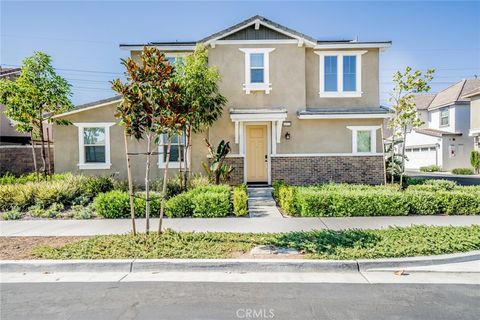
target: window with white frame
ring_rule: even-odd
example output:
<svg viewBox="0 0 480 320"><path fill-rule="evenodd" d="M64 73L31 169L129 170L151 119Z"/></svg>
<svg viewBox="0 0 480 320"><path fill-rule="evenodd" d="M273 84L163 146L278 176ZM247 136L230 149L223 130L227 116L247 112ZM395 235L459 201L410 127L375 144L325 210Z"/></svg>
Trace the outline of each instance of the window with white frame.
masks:
<svg viewBox="0 0 480 320"><path fill-rule="evenodd" d="M269 78L269 53L275 49L273 48L243 48L239 49L245 54L245 82L243 85L243 89L248 95L252 91L265 91L265 93L269 94L271 90L271 84Z"/></svg>
<svg viewBox="0 0 480 320"><path fill-rule="evenodd" d="M169 162L169 168L177 168L180 166L180 162L184 162L185 134L171 134L171 142ZM167 159L168 139L168 134L161 134L159 142L159 157L158 164L160 168L164 168Z"/></svg>
<svg viewBox="0 0 480 320"><path fill-rule="evenodd" d="M380 129L380 126L348 126L347 128L352 131L352 153L361 153L359 154L366 153L364 154L371 153L376 153L376 142L377 130Z"/></svg>
<svg viewBox="0 0 480 320"><path fill-rule="evenodd" d="M368 51L316 51L314 52L320 56L319 71L320 77L319 81L320 85L319 95L322 97L361 97L362 93L361 86L361 56Z"/></svg>
<svg viewBox="0 0 480 320"><path fill-rule="evenodd" d="M111 167L110 158L110 127L115 123L74 123L74 125L78 127L79 139L79 164L78 162L79 169L108 169Z"/></svg>
<svg viewBox="0 0 480 320"><path fill-rule="evenodd" d="M449 124L449 108L448 107L440 109L440 126L448 126Z"/></svg>

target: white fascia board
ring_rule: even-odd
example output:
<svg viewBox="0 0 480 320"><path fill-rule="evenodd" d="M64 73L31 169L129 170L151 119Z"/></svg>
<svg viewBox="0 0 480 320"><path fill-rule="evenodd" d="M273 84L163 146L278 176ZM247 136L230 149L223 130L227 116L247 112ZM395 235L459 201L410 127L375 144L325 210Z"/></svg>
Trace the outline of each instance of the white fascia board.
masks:
<svg viewBox="0 0 480 320"><path fill-rule="evenodd" d="M388 118L391 116L388 114L321 114L317 115L311 114L307 114L309 115L298 115L298 119L381 119Z"/></svg>
<svg viewBox="0 0 480 320"><path fill-rule="evenodd" d="M220 40L214 41L215 45L234 45L238 44L246 45L253 44L251 45L262 44L298 44L300 40L292 39L279 39L277 40Z"/></svg>
<svg viewBox="0 0 480 320"><path fill-rule="evenodd" d="M121 98L117 99L119 100L115 100L103 103L96 105L90 106L90 107L73 110L60 114L54 116L51 118L59 118L82 112L87 111L98 108L106 106L111 104L120 102L123 99Z"/></svg>
<svg viewBox="0 0 480 320"><path fill-rule="evenodd" d="M316 44L314 48L315 49L338 49L369 48L374 48L385 49L390 47L392 43L358 43L352 42L350 43L340 43L332 44L328 43L324 44Z"/></svg>
<svg viewBox="0 0 480 320"><path fill-rule="evenodd" d="M258 114L260 113L254 114L231 114L230 117L232 121L247 122L269 121L282 121L286 120L287 116L287 115L286 111L285 113L278 113L276 114L272 113Z"/></svg>
<svg viewBox="0 0 480 320"><path fill-rule="evenodd" d="M342 157L342 156L346 157L350 157L354 156L359 157L378 156L382 156L383 158L383 153L295 153L291 154L281 154L269 155L272 157L328 157L335 156Z"/></svg>
<svg viewBox="0 0 480 320"><path fill-rule="evenodd" d="M195 50L195 46L188 45L182 46L171 46L151 45L145 45L145 46L150 47L155 47L159 49L161 51L193 51ZM142 51L144 47L144 46L120 46L120 49L130 51Z"/></svg>
<svg viewBox="0 0 480 320"><path fill-rule="evenodd" d="M239 27L210 40L207 41L203 44L206 46L213 43L218 43L220 39L225 37L245 28L249 27L253 25L262 25L276 31L280 33L296 39L296 43L301 40L307 45L311 47L315 47L316 43L309 40L288 32L284 30L277 28L274 26L264 22L258 19L257 19L247 24L243 25Z"/></svg>
<svg viewBox="0 0 480 320"><path fill-rule="evenodd" d="M475 136L480 134L480 128L476 129L470 129L469 132L469 136Z"/></svg>

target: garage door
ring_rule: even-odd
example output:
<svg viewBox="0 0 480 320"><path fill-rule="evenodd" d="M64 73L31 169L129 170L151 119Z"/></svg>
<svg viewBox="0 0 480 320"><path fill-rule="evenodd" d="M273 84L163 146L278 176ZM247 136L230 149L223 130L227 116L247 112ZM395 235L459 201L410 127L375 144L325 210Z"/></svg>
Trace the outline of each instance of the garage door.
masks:
<svg viewBox="0 0 480 320"><path fill-rule="evenodd" d="M406 168L411 169L418 169L422 166L437 165L437 154L436 147L407 147L406 150L406 156L408 157L408 161L406 163Z"/></svg>

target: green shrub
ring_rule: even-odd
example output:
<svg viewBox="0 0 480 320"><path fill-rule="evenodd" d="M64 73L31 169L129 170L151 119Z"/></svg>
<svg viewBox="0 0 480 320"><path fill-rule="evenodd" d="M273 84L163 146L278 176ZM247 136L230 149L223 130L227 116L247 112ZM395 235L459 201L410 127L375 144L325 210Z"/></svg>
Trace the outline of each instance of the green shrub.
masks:
<svg viewBox="0 0 480 320"><path fill-rule="evenodd" d="M243 185L235 186L233 189L233 213L237 216L244 216L248 214L248 203L247 188L245 184L241 184Z"/></svg>
<svg viewBox="0 0 480 320"><path fill-rule="evenodd" d="M451 171L453 174L460 175L471 175L475 174L474 170L470 168L455 168Z"/></svg>
<svg viewBox="0 0 480 320"><path fill-rule="evenodd" d="M185 192L171 198L166 201L165 206L165 213L168 217L173 218L179 218L192 216L193 212L193 203L192 198L190 193Z"/></svg>
<svg viewBox="0 0 480 320"><path fill-rule="evenodd" d="M196 194L193 199L193 217L200 217L204 218L217 217L225 217L231 212L230 197L229 193L226 194L213 191L207 191L205 192Z"/></svg>
<svg viewBox="0 0 480 320"><path fill-rule="evenodd" d="M441 167L437 165L430 165L428 166L423 166L418 169L422 172L436 172L441 171Z"/></svg>
<svg viewBox="0 0 480 320"><path fill-rule="evenodd" d="M13 184L24 184L30 182L36 182L36 174L32 173L25 175L16 176L10 173L7 173L1 177L0 178L0 185ZM48 182L49 181L54 181L63 180L67 178L72 176L72 174L70 173L57 173L47 177ZM39 174L39 181L43 181L43 178L41 174Z"/></svg>
<svg viewBox="0 0 480 320"><path fill-rule="evenodd" d="M203 186L207 186L210 185L210 181L208 177L201 174L194 174L191 179L190 182L190 186L191 188L195 188Z"/></svg>
<svg viewBox="0 0 480 320"><path fill-rule="evenodd" d="M20 208L16 207L15 207L10 210L5 212L1 215L1 219L4 220L16 220L21 219L23 215L22 214Z"/></svg>
<svg viewBox="0 0 480 320"><path fill-rule="evenodd" d="M441 203L441 213L452 215L469 215L480 214L480 193L470 193L462 191L454 191L444 192L437 192L436 195L440 199Z"/></svg>
<svg viewBox="0 0 480 320"><path fill-rule="evenodd" d="M47 218L55 218L61 215L61 213L64 209L64 205L60 203L54 203L50 205L48 209L44 211L44 213L42 217Z"/></svg>
<svg viewBox="0 0 480 320"><path fill-rule="evenodd" d="M166 215L170 217L186 217L190 216L199 217L220 217L228 215L231 211L230 195L231 189L228 185L212 185L208 186L201 186L175 196L169 199L166 203Z"/></svg>
<svg viewBox="0 0 480 320"><path fill-rule="evenodd" d="M94 217L94 212L93 207L89 205L90 206L77 205L75 205L71 207L71 209L73 212L72 217L75 219L90 219Z"/></svg>
<svg viewBox="0 0 480 320"><path fill-rule="evenodd" d="M428 190L424 190L412 189L408 188L404 195L409 207L409 214L418 215L432 215L441 213L442 208L442 204L441 200L436 193Z"/></svg>
<svg viewBox="0 0 480 320"><path fill-rule="evenodd" d="M34 185L30 183L31 184L20 185L12 184L0 185L0 210L4 210L4 211L12 209L16 207L20 208L22 211L34 203L34 198L35 190Z"/></svg>
<svg viewBox="0 0 480 320"><path fill-rule="evenodd" d="M407 176L403 178L405 178L405 182L407 186L416 185L420 185L424 184L427 179L422 177L411 177Z"/></svg>
<svg viewBox="0 0 480 320"><path fill-rule="evenodd" d="M457 186L458 188L457 182L444 179L428 179L423 182L423 184L411 186L407 189L412 190L434 191L449 191L454 190Z"/></svg>
<svg viewBox="0 0 480 320"><path fill-rule="evenodd" d="M285 183L284 182L280 180L277 180L273 182L273 195L274 199L278 202L279 200L279 192L281 187L285 185Z"/></svg>
<svg viewBox="0 0 480 320"><path fill-rule="evenodd" d="M92 198L94 198L97 194L102 193L108 192L114 189L114 182L111 177L101 176L90 176L85 179L82 188L82 195Z"/></svg>
<svg viewBox="0 0 480 320"><path fill-rule="evenodd" d="M296 189L293 186L283 185L279 187L278 192L279 203L281 208L287 213L292 214L296 214L297 210L295 204L295 193Z"/></svg>
<svg viewBox="0 0 480 320"><path fill-rule="evenodd" d="M168 199L179 194L183 191L183 188L181 184L180 178L178 176L176 177L171 178L167 180L166 198ZM162 192L163 190L163 180L161 179L157 179L152 182L151 189L157 192Z"/></svg>
<svg viewBox="0 0 480 320"><path fill-rule="evenodd" d="M125 218L130 216L130 210L129 197L128 193L120 191L115 190L105 193L100 193L94 200L95 210L99 216L106 218Z"/></svg>

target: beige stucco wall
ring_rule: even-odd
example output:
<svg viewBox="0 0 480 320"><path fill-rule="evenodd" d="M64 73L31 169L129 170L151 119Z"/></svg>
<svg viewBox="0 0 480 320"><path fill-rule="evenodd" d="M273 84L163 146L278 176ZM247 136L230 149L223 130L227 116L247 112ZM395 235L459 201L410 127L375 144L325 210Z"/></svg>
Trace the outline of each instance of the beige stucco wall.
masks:
<svg viewBox="0 0 480 320"><path fill-rule="evenodd" d="M235 142L234 125L230 118L229 108L265 108L280 107L288 109L287 120L293 122L291 127L283 128L281 142L275 146L278 154L307 153L352 153L352 132L346 126L382 125L383 119L298 120L296 111L310 107L346 107L379 106L378 87L378 49L370 49L362 58L362 86L363 96L359 98L322 98L318 97L319 85L319 56L310 49L292 44L275 45L217 45L213 48L209 48L209 64L218 68L221 76L220 91L228 100L222 117L209 129L193 136L192 165L194 172L204 172L200 162L207 161L207 151L204 141L207 137L215 147L222 139L230 142L233 154L239 154L239 146ZM245 53L238 49L252 47L275 48L269 55L269 73L272 90L269 95L262 92L253 92L247 95L243 89L245 81ZM59 172L70 171L79 173L78 127L71 126L54 126L55 139L55 170ZM82 170L87 174L116 174L121 178L126 178L126 168L123 137L123 128L118 125L110 127L111 170ZM72 122L118 122L114 117L115 103L110 105L70 115L64 118ZM145 163L145 156L134 156L132 160L133 175L137 183L141 183L144 175ZM156 156L152 156L151 179L162 175L163 170L158 168ZM145 142L130 141L130 152L145 152ZM377 152L382 153L381 129L377 133ZM292 139L285 141L284 134L289 131ZM140 52L131 52L134 59L138 60ZM175 55L185 55L178 51ZM172 169L174 175L179 170Z"/></svg>
<svg viewBox="0 0 480 320"><path fill-rule="evenodd" d="M477 95L472 97L471 96L470 111L470 115L471 123L470 128L473 129L480 129L480 94Z"/></svg>
<svg viewBox="0 0 480 320"><path fill-rule="evenodd" d="M310 48L306 50L306 63L305 67L306 81L306 103L308 107L334 107L338 106L345 107L375 107L379 106L379 50L370 48L366 53L362 55L362 73L361 82L362 96L357 98L325 98L319 96L320 85L319 68L320 59L318 54L315 53L316 50ZM358 49L355 51L362 50L368 50L366 49Z"/></svg>

